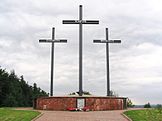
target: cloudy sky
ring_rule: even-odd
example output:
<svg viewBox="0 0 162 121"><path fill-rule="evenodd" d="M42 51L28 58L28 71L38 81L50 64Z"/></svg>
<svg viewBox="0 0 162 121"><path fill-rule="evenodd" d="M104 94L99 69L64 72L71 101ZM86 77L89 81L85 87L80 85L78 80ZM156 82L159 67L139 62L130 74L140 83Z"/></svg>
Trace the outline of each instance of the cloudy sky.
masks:
<svg viewBox="0 0 162 121"><path fill-rule="evenodd" d="M105 39L105 27L109 28L109 39L122 39L122 44L110 44L110 60L111 82L111 89L121 96L129 97L136 104L144 104L148 102L152 104L162 103L162 40L162 0L101 0L47 0L1 0L0 5L0 66L8 71L14 69L19 76L23 75L26 81L30 84L36 83L45 91L49 92L50 82L50 54L51 44L41 44L37 42L41 38L51 38L51 31L52 27L56 27L56 38L63 38L68 40L68 44L55 44L55 62L54 85L54 95L65 95L71 92L78 91L78 25L63 25L61 20L73 19L77 21L79 5L83 5L83 19L88 20L100 20L100 25L84 25L83 58L83 74L84 90L90 92L94 95L106 95L106 69L105 44L93 44L93 39Z"/></svg>

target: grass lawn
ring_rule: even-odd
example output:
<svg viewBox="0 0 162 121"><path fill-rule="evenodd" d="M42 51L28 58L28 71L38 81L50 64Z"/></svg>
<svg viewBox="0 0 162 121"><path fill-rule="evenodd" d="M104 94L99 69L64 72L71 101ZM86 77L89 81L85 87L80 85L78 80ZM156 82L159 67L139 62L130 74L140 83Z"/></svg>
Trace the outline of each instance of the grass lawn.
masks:
<svg viewBox="0 0 162 121"><path fill-rule="evenodd" d="M32 111L19 110L15 110L11 108L0 108L0 121L30 121L35 117L40 114L40 112Z"/></svg>
<svg viewBox="0 0 162 121"><path fill-rule="evenodd" d="M127 111L123 113L128 116L128 117L134 121L162 121L162 112L160 110L156 109L148 109L144 110L137 110Z"/></svg>

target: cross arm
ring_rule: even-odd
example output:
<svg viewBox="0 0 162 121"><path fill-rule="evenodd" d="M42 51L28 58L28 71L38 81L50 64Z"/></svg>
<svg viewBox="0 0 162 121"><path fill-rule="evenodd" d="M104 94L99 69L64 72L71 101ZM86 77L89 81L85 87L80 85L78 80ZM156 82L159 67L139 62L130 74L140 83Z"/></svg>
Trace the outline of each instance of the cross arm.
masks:
<svg viewBox="0 0 162 121"><path fill-rule="evenodd" d="M108 43L121 43L121 40L108 40Z"/></svg>
<svg viewBox="0 0 162 121"><path fill-rule="evenodd" d="M99 21L97 20L63 20L63 22L62 20L63 24L99 24Z"/></svg>
<svg viewBox="0 0 162 121"><path fill-rule="evenodd" d="M121 43L121 40L93 40L94 43Z"/></svg>
<svg viewBox="0 0 162 121"><path fill-rule="evenodd" d="M99 24L99 21L97 20L86 20L81 23L85 24Z"/></svg>
<svg viewBox="0 0 162 121"><path fill-rule="evenodd" d="M93 40L94 43L101 43L101 40Z"/></svg>
<svg viewBox="0 0 162 121"><path fill-rule="evenodd" d="M76 20L63 20L63 22L62 20L63 24L78 24L80 23Z"/></svg>
<svg viewBox="0 0 162 121"><path fill-rule="evenodd" d="M39 42L46 42L48 40L44 39L40 39Z"/></svg>
<svg viewBox="0 0 162 121"><path fill-rule="evenodd" d="M40 44L42 42L50 42L48 43L53 42L59 43L59 42L63 43L67 43L67 40L65 39L54 39L56 40L48 39L41 39L39 40Z"/></svg>
<svg viewBox="0 0 162 121"><path fill-rule="evenodd" d="M53 41L56 42L67 43L67 40L65 39L58 39Z"/></svg>

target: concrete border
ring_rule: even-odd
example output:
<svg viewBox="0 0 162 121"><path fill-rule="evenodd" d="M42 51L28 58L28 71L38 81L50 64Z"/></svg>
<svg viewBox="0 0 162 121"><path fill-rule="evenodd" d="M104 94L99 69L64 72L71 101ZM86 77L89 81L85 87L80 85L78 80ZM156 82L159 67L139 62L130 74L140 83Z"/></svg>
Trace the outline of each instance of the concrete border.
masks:
<svg viewBox="0 0 162 121"><path fill-rule="evenodd" d="M133 121L133 120L129 118L129 117L124 114L124 112L128 111L137 110L144 110L146 108L127 108L129 109L125 111L120 114L122 115L129 121Z"/></svg>
<svg viewBox="0 0 162 121"><path fill-rule="evenodd" d="M132 119L130 119L129 117L124 114L124 112L120 114L129 121L132 121ZM125 111L126 112L126 111Z"/></svg>
<svg viewBox="0 0 162 121"><path fill-rule="evenodd" d="M40 114L30 121L34 121L42 116L43 114L41 111ZM38 110L38 112L39 112L39 111Z"/></svg>
<svg viewBox="0 0 162 121"><path fill-rule="evenodd" d="M33 108L29 107L30 108L22 107L17 107L19 108L14 108L14 110L19 110L30 111L34 111L39 112L41 113L30 121L34 121L43 115L44 113L38 110L34 110Z"/></svg>

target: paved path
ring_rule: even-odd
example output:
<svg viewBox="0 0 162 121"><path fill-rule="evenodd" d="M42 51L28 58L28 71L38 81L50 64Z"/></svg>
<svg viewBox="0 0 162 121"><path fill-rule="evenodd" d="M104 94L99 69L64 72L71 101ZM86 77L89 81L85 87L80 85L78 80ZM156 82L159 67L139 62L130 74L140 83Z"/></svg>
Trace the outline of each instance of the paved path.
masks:
<svg viewBox="0 0 162 121"><path fill-rule="evenodd" d="M35 120L36 121L128 121L125 117L120 114L124 111L122 110L118 110L116 111L95 111L91 112L93 111L87 112L77 112L61 111L40 111L44 114L42 116Z"/></svg>

